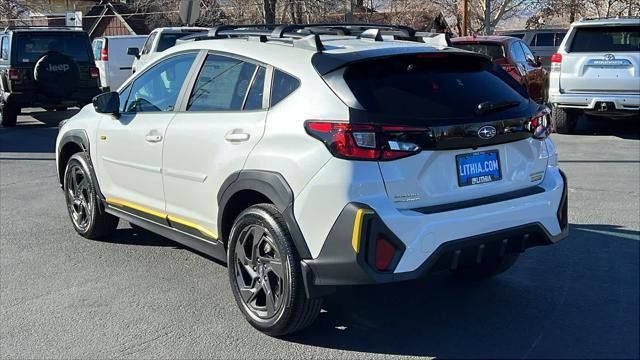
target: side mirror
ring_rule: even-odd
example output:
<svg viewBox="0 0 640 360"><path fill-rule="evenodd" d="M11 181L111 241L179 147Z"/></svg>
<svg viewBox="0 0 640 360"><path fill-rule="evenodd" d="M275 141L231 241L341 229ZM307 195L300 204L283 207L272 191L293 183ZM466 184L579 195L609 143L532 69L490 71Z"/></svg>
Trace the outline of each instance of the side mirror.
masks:
<svg viewBox="0 0 640 360"><path fill-rule="evenodd" d="M543 62L541 56L536 56L535 61L536 65L539 67L541 67Z"/></svg>
<svg viewBox="0 0 640 360"><path fill-rule="evenodd" d="M94 108L98 113L118 115L120 106L119 98L119 94L116 92L108 92L95 96L92 101Z"/></svg>
<svg viewBox="0 0 640 360"><path fill-rule="evenodd" d="M129 47L131 48L127 48L127 55L130 55L135 57L138 59L140 58L139 49L134 47Z"/></svg>

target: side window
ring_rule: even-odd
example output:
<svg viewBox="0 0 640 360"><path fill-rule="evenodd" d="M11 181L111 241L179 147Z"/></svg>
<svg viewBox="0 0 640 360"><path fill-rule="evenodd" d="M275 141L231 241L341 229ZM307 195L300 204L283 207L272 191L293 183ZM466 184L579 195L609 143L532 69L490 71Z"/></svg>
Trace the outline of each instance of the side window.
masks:
<svg viewBox="0 0 640 360"><path fill-rule="evenodd" d="M537 33L534 38L534 40L532 43L533 46L554 46L554 41L555 33Z"/></svg>
<svg viewBox="0 0 640 360"><path fill-rule="evenodd" d="M119 97L120 108L119 109L120 113L125 112L127 99L128 99L131 89L131 84L124 89L120 92Z"/></svg>
<svg viewBox="0 0 640 360"><path fill-rule="evenodd" d="M252 79L256 69L256 65L245 62L241 60L219 55L208 55L199 74L189 100L187 107L187 111L216 111L241 110Z"/></svg>
<svg viewBox="0 0 640 360"><path fill-rule="evenodd" d="M510 52L512 57L515 62L525 62L526 60L525 55L523 51L521 46L518 44L521 42L512 42L510 48Z"/></svg>
<svg viewBox="0 0 640 360"><path fill-rule="evenodd" d="M9 56L9 40L8 36L3 36L1 39L0 52L0 56L2 60L8 60Z"/></svg>
<svg viewBox="0 0 640 360"><path fill-rule="evenodd" d="M271 99L271 106L274 106L289 95L299 87L300 81L296 78L288 74L276 69L273 76Z"/></svg>
<svg viewBox="0 0 640 360"><path fill-rule="evenodd" d="M148 70L135 80L132 87L131 92L126 104L126 112L148 112L171 111L174 109L178 95L191 66L196 56L194 53L188 53L171 57L160 62Z"/></svg>
<svg viewBox="0 0 640 360"><path fill-rule="evenodd" d="M266 70L264 67L260 66L257 71L247 97L245 101L244 110L257 110L263 108L263 97L265 77Z"/></svg>
<svg viewBox="0 0 640 360"><path fill-rule="evenodd" d="M519 44L521 45L525 56L526 60L532 64L535 64L536 62L534 54L532 52L526 44L522 43Z"/></svg>
<svg viewBox="0 0 640 360"><path fill-rule="evenodd" d="M151 34L150 34L145 43L142 50L141 54L143 55L149 53L151 50L152 45L157 34L158 33L153 33Z"/></svg>

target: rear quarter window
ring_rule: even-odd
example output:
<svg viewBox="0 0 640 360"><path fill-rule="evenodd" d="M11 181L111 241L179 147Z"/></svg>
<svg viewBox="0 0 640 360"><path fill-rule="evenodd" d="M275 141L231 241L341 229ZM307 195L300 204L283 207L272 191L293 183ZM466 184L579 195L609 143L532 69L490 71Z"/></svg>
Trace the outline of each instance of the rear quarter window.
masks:
<svg viewBox="0 0 640 360"><path fill-rule="evenodd" d="M271 99L271 106L274 106L295 91L300 85L300 81L296 78L286 73L276 69L273 76Z"/></svg>
<svg viewBox="0 0 640 360"><path fill-rule="evenodd" d="M603 27L576 27L571 43L569 52L635 52L640 51L640 26L617 26L613 27L609 26Z"/></svg>
<svg viewBox="0 0 640 360"><path fill-rule="evenodd" d="M351 65L344 71L344 80L359 103L366 111L389 115L384 117L386 122L393 123L407 118L418 119L448 119L473 117L478 105L483 102L513 101L528 102L522 89L517 89L510 76L486 59L458 55L433 58L421 58L420 55L402 56L362 62Z"/></svg>

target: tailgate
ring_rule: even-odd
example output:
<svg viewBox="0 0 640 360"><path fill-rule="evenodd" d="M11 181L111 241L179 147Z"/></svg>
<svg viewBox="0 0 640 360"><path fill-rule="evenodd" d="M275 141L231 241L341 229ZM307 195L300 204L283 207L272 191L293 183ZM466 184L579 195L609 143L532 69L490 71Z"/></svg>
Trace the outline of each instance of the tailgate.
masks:
<svg viewBox="0 0 640 360"><path fill-rule="evenodd" d="M446 151L424 151L415 156L389 162L380 162L380 167L388 195L400 209L409 209L448 204L491 196L528 188L535 186L541 182L547 165L548 155L545 142L530 138L519 141L474 149L462 149ZM482 175L477 172L479 166L485 168L480 170L492 170L493 157L487 158L485 154L492 155L492 153L498 155L494 158L499 162L498 171L499 177L482 182ZM480 165L473 169L470 165L474 163L473 155L477 156ZM460 182L474 176L481 181L467 181L467 185ZM461 161L463 157L472 161Z"/></svg>
<svg viewBox="0 0 640 360"><path fill-rule="evenodd" d="M345 103L357 104L358 109L350 109L350 121L354 127L360 126L363 130L354 130L355 143L359 146L382 150L379 165L388 195L398 208L415 208L477 199L533 187L542 180L548 159L545 142L533 139L530 129L539 128L537 124L540 107L528 98L520 86L510 75L486 58L469 52L407 55L370 60L351 65L342 73L328 76L330 84L337 89L335 76L341 76L355 98L345 99Z"/></svg>
<svg viewBox="0 0 640 360"><path fill-rule="evenodd" d="M640 92L640 26L582 26L576 27L568 41L566 47L567 54L562 56L560 86L564 92L635 93Z"/></svg>

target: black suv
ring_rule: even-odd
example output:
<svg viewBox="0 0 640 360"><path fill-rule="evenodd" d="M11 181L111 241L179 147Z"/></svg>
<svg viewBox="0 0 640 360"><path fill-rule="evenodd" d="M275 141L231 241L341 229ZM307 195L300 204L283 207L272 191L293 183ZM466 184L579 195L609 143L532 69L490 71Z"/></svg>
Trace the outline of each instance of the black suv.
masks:
<svg viewBox="0 0 640 360"><path fill-rule="evenodd" d="M23 107L41 107L47 110L64 110L68 107L88 104L95 95L99 94L99 73L96 67L91 50L90 41L86 33L80 29L59 27L9 27L0 32L0 123L6 127L15 126L17 117Z"/></svg>

